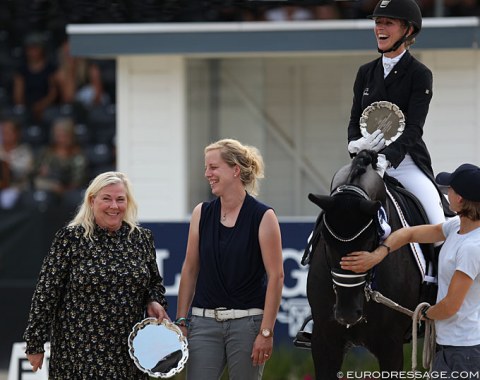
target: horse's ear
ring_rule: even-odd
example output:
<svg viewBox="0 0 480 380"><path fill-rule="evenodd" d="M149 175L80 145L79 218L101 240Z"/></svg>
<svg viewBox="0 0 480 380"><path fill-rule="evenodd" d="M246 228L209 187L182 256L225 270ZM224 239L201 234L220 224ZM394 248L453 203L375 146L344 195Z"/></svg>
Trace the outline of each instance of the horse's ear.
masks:
<svg viewBox="0 0 480 380"><path fill-rule="evenodd" d="M360 202L360 210L368 215L375 216L382 205L380 201L374 201L363 199Z"/></svg>
<svg viewBox="0 0 480 380"><path fill-rule="evenodd" d="M334 207L334 198L330 196L324 195L318 195L310 193L308 196L308 199L319 207L326 212L330 210Z"/></svg>

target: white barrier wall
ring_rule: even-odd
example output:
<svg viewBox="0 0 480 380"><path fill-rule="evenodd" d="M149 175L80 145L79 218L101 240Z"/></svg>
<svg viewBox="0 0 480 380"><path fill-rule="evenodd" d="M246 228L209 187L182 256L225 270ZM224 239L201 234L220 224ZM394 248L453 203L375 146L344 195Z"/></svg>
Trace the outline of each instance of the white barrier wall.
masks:
<svg viewBox="0 0 480 380"><path fill-rule="evenodd" d="M46 342L45 346L44 361L42 369L32 373L32 368L25 354L25 342L13 343L8 375L8 380L48 380L48 363L50 355L50 344Z"/></svg>
<svg viewBox="0 0 480 380"><path fill-rule="evenodd" d="M177 56L119 56L117 62L117 152L117 169L127 173L133 183L136 197L139 202L139 213L143 222L163 220L177 220L186 216L186 195L188 190L186 185L185 120L185 79L184 58Z"/></svg>
<svg viewBox="0 0 480 380"><path fill-rule="evenodd" d="M476 49L460 49L458 50L442 50L424 51L421 55L422 62L426 64L433 72L434 80L433 96L427 121L424 138L429 147L435 172L453 170L466 161L480 166L480 51Z"/></svg>

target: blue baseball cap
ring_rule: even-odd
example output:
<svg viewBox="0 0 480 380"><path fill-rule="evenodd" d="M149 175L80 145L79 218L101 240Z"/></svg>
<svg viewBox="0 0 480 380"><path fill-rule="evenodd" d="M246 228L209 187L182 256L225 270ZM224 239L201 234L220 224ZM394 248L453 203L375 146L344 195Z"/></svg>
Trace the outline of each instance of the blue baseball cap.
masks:
<svg viewBox="0 0 480 380"><path fill-rule="evenodd" d="M480 202L480 168L472 164L465 163L459 166L453 173L443 172L439 173L436 177L436 181L439 185L452 187L454 191L465 199L476 202Z"/></svg>

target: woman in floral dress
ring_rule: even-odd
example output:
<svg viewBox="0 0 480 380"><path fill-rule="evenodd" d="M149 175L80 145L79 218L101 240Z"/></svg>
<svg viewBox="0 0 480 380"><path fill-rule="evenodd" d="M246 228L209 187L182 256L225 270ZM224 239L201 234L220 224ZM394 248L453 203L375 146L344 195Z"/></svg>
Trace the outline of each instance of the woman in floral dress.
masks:
<svg viewBox="0 0 480 380"><path fill-rule="evenodd" d="M151 231L138 226L136 220L137 208L128 178L120 172L107 172L96 176L86 191L83 203L74 219L68 225L57 232L49 252L44 261L33 297L27 326L24 336L27 345L26 353L34 371L42 367L44 355L44 342L51 341L51 354L49 364L49 379L129 379L149 379L135 365L128 353L128 336L134 324L146 317L167 318L166 309L165 289L157 267L153 237Z"/></svg>

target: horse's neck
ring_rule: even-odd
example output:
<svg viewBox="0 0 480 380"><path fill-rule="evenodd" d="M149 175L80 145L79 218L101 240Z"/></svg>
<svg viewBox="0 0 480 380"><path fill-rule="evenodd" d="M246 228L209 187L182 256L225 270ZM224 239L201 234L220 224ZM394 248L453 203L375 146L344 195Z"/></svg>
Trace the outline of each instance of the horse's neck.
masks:
<svg viewBox="0 0 480 380"><path fill-rule="evenodd" d="M365 173L362 176L358 177L355 184L360 187L364 190L371 200L380 200L384 205L386 198L386 192L384 183L382 179L378 174L373 168L369 167Z"/></svg>

